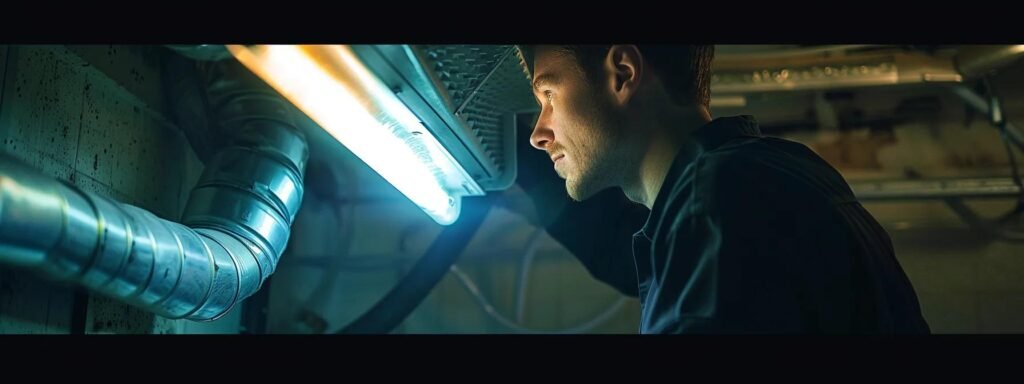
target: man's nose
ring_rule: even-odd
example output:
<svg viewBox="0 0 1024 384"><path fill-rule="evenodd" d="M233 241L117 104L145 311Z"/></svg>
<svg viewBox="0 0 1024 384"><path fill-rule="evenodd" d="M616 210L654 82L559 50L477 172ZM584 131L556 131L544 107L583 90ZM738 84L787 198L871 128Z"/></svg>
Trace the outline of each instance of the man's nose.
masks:
<svg viewBox="0 0 1024 384"><path fill-rule="evenodd" d="M554 135L553 130L549 128L548 121L546 118L545 113L542 113L535 126L531 134L530 139L531 144L534 148L545 151L554 139Z"/></svg>

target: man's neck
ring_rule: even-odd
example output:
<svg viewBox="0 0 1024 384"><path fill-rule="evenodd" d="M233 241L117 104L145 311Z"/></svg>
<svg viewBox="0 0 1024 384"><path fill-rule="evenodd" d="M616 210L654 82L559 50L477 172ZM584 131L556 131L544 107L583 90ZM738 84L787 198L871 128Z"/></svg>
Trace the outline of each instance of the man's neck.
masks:
<svg viewBox="0 0 1024 384"><path fill-rule="evenodd" d="M622 189L631 200L642 204L648 208L652 208L673 164L675 159L683 153L690 159L696 154L696 144L692 138L692 133L697 129L711 120L709 114L705 110L668 114L662 118L656 120L657 127L653 129L654 134L640 160L637 177L623 185Z"/></svg>

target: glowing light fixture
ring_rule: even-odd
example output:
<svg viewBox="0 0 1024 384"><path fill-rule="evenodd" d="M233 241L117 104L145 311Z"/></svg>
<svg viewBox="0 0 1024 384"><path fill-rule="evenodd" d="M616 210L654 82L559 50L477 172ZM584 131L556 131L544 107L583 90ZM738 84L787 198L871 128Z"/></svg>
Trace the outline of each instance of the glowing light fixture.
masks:
<svg viewBox="0 0 1024 384"><path fill-rule="evenodd" d="M260 46L227 46L232 55L309 116L331 135L440 224L449 225L459 217L462 196L484 195L483 190L394 92L362 62L350 47L341 45L264 45Z"/></svg>

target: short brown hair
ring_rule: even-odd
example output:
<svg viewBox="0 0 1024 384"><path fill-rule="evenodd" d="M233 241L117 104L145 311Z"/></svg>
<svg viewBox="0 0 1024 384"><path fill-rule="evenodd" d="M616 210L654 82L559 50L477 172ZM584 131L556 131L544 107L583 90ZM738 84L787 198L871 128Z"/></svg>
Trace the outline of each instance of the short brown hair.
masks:
<svg viewBox="0 0 1024 384"><path fill-rule="evenodd" d="M714 45L675 45L653 44L651 45L637 45L645 60L663 81L666 88L670 95L677 104L692 102L708 107L710 100L711 63L714 56ZM601 64L612 45L561 45L559 49L575 58L584 74L593 80L598 76ZM536 45L517 45L520 62L528 78L532 78Z"/></svg>

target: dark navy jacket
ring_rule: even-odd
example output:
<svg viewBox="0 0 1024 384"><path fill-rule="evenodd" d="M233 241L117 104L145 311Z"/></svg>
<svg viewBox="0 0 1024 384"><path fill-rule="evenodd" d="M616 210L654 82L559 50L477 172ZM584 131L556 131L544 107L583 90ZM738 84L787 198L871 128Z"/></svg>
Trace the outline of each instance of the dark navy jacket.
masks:
<svg viewBox="0 0 1024 384"><path fill-rule="evenodd" d="M619 189L606 191L582 203L568 203L547 226L548 232L576 255L594 276L631 296L638 296L642 305L640 333L763 333L916 334L929 332L912 285L898 263L889 236L857 200L841 175L807 147L795 142L763 136L752 116L713 119L694 134L700 149L695 153L681 153L674 161L651 210L626 200Z"/></svg>

